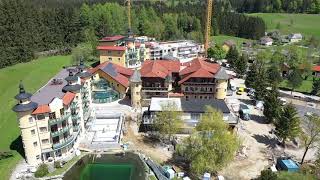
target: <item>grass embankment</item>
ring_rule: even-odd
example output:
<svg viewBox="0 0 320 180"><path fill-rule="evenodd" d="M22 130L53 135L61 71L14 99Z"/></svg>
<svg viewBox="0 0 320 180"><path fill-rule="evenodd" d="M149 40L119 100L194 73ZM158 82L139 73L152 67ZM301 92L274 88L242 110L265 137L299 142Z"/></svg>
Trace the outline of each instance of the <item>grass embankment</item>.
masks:
<svg viewBox="0 0 320 180"><path fill-rule="evenodd" d="M244 42L253 41L251 40L237 37L222 35L218 35L220 36L212 36L212 39L211 37L212 42L213 42L219 45L223 45L223 43L227 40L233 40L236 44L238 49L239 48L240 48L242 43Z"/></svg>
<svg viewBox="0 0 320 180"><path fill-rule="evenodd" d="M40 58L38 59L27 63L23 63L2 69L0 69L0 101L2 104L0 110L0 150L5 151L9 150L13 150L13 157L0 161L0 175L1 179L9 179L10 172L15 166L22 158L21 154L15 150L18 149L13 146L17 146L21 149L22 144L19 144L18 138L20 134L16 118L16 114L10 109L17 103L14 97L18 92L19 81L22 80L24 84L27 91L31 93L35 92L37 90L42 86L65 65L70 64L71 56L55 56L53 57Z"/></svg>
<svg viewBox="0 0 320 180"><path fill-rule="evenodd" d="M261 17L265 22L267 26L267 30L269 31L274 30L279 28L280 32L283 34L297 33L301 33L305 36L311 36L313 35L319 38L320 38L320 24L317 22L320 22L320 15L306 14L295 14L275 13L254 13L248 15Z"/></svg>

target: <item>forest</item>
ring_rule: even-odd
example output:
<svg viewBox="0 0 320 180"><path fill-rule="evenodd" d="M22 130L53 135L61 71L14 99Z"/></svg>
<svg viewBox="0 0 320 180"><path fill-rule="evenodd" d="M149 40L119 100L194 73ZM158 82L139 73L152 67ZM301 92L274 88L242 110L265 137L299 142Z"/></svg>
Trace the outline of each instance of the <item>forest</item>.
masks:
<svg viewBox="0 0 320 180"><path fill-rule="evenodd" d="M103 36L119 34L126 34L128 29L127 20L127 11L123 0L110 0L106 3L102 0L51 0L47 1L37 0L0 0L0 68L8 66L22 62L26 62L41 55L48 55L69 53L71 48L82 42L95 42ZM197 1L168 1L164 2L157 1L153 2L149 1L137 1L133 3L132 12L132 31L137 35L145 35L154 37L160 40L187 39L192 39L201 42L203 41L203 37L205 13L206 6L205 1ZM216 1L214 5L215 10L213 15L212 26L212 35L222 34L246 38L257 39L263 36L266 28L263 20L258 17L253 17L233 12L229 2L227 1Z"/></svg>

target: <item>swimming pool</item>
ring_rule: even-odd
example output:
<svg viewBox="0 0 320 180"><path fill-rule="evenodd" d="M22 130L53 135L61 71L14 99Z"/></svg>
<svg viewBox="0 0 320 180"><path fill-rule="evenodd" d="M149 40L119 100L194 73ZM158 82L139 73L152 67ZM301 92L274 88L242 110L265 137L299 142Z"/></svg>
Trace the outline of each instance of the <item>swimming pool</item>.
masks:
<svg viewBox="0 0 320 180"><path fill-rule="evenodd" d="M128 152L124 154L102 154L100 158L95 155L91 154L92 155L87 155L80 159L64 176L63 180L146 180L146 172L148 169L144 163L136 153Z"/></svg>

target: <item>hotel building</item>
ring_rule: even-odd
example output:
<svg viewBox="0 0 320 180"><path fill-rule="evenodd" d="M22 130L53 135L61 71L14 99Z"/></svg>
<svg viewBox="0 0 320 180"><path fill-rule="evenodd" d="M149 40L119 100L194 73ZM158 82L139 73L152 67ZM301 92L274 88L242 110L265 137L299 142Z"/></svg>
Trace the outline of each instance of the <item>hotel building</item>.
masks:
<svg viewBox="0 0 320 180"><path fill-rule="evenodd" d="M19 127L21 131L22 140L27 163L35 166L43 162L60 159L73 152L78 145L78 140L85 130L85 125L87 121L91 116L91 73L87 72L85 67L81 61L80 66L66 68L62 70L45 85L32 95L26 91L22 83L20 83L19 92L15 97L17 103L13 108L17 115Z"/></svg>

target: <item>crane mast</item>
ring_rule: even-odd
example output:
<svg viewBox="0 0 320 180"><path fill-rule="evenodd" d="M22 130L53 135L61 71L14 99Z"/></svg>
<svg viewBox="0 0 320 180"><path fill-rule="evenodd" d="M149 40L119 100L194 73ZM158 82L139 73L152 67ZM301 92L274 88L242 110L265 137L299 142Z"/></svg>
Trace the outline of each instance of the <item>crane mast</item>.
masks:
<svg viewBox="0 0 320 180"><path fill-rule="evenodd" d="M212 14L213 8L213 0L207 0L207 7L206 22L204 38L205 42L204 43L205 54L207 57L207 51L209 47L209 45L211 29Z"/></svg>
<svg viewBox="0 0 320 180"><path fill-rule="evenodd" d="M127 8L128 18L128 29L131 30L131 0L126 0L127 4Z"/></svg>

